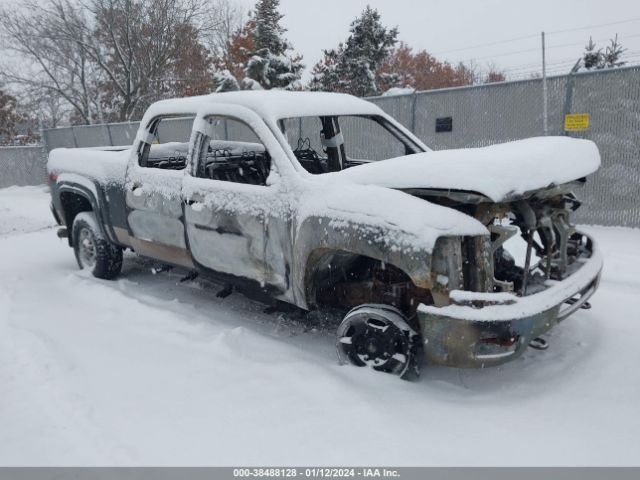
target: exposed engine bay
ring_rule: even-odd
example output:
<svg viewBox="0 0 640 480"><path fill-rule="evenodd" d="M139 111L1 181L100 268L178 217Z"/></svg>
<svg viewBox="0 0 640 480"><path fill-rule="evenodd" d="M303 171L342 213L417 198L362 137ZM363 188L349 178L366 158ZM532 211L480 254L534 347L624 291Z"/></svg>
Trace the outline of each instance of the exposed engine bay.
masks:
<svg viewBox="0 0 640 480"><path fill-rule="evenodd" d="M474 217L487 227L491 234L487 241L477 237L468 237L463 240L463 290L479 292L507 292L522 296L530 295L545 289L545 282L562 280L572 273L574 262L588 250L587 238L577 232L570 220L571 213L580 208L580 203L571 190L582 185L583 181L577 181L561 186L540 190L509 202L493 203L477 194L462 192L445 192L429 190L415 191L411 193L439 204L455 208ZM505 244L508 240L520 237L525 252L524 263L519 264Z"/></svg>

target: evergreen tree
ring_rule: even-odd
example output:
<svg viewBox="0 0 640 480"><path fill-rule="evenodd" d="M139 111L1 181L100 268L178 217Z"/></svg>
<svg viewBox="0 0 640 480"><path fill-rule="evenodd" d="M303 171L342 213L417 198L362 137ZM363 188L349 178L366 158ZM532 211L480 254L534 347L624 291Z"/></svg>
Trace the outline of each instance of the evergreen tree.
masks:
<svg viewBox="0 0 640 480"><path fill-rule="evenodd" d="M585 48L585 51L583 55L583 61L584 67L588 70L595 68L602 68L602 56L601 49L596 50L596 46L590 36L589 42Z"/></svg>
<svg viewBox="0 0 640 480"><path fill-rule="evenodd" d="M234 75L227 69L214 73L214 80L216 87L215 93L231 91L236 91L240 89L240 85Z"/></svg>
<svg viewBox="0 0 640 480"><path fill-rule="evenodd" d="M254 38L256 50L267 49L274 55L279 55L284 53L288 46L287 42L281 37L287 30L280 26L280 21L284 16L278 12L279 0L258 0L255 9L255 21Z"/></svg>
<svg viewBox="0 0 640 480"><path fill-rule="evenodd" d="M397 28L387 29L381 24L380 14L368 5L360 16L351 24L350 35L345 44L342 66L346 74L347 90L352 93L359 96L373 95L378 93L376 81L376 72L384 60L390 53L396 42L398 33Z"/></svg>
<svg viewBox="0 0 640 480"><path fill-rule="evenodd" d="M279 0L258 0L255 9L253 37L255 46L255 50L250 57L245 68L246 77L243 86L250 89L261 88L269 89L274 88L295 89L300 87L300 79L304 66L301 62L302 58L299 54L294 53L291 45L282 35L287 31L280 24L283 15L278 12Z"/></svg>
<svg viewBox="0 0 640 480"><path fill-rule="evenodd" d="M594 68L599 69L612 68L622 66L627 63L625 61L621 61L622 54L626 51L618 41L617 33L614 38L610 40L610 45L606 47L604 54L601 49L597 49L591 37L590 36L589 42L585 48L585 52L582 59L583 63L585 69L590 70Z"/></svg>
<svg viewBox="0 0 640 480"><path fill-rule="evenodd" d="M313 91L320 91L343 92L344 86L342 81L338 72L338 65L343 53L343 46L341 43L337 49L324 50L324 58L315 65L311 73L311 80L307 88Z"/></svg>
<svg viewBox="0 0 640 480"><path fill-rule="evenodd" d="M367 96L379 93L378 82L378 71L396 43L398 32L396 28L388 29L381 24L380 14L368 5L360 16L353 21L350 27L350 34L346 42L336 50L325 51L325 57L314 68L314 74L310 87L317 90L338 91L343 91L359 96Z"/></svg>
<svg viewBox="0 0 640 480"><path fill-rule="evenodd" d="M603 62L605 68L610 68L622 66L626 64L626 62L620 60L622 55L626 50L622 48L621 44L618 43L618 35L616 34L615 38L610 40L610 45L606 47L605 52L603 55Z"/></svg>

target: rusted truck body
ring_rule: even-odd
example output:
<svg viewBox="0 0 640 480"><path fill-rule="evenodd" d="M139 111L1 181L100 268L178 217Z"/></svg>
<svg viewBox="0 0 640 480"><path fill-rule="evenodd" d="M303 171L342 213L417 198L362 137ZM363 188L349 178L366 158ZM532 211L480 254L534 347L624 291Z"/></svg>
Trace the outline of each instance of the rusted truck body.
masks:
<svg viewBox="0 0 640 480"><path fill-rule="evenodd" d="M599 166L598 148L590 141L556 137L536 138L486 148L432 151L397 121L369 102L339 93L273 92L236 92L158 102L147 110L132 146L106 149L58 149L51 152L48 164L53 212L80 265L102 278L113 278L119 273L124 248L166 264L221 276L232 283L252 285L277 299L307 310L329 309L346 313L338 331L337 346L340 359L401 375L417 371L421 357L433 364L473 367L496 365L517 357L535 339L586 303L597 287L603 260L592 238L574 228L569 216L581 205L574 193ZM178 139L167 125L178 120L190 125ZM510 255L508 246L519 239L520 258Z"/></svg>

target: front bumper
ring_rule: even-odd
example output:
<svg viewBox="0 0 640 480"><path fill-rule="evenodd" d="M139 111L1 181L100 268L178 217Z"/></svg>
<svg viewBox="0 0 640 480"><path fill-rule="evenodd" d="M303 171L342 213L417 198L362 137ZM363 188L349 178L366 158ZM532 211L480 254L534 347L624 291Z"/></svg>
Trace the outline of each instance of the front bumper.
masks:
<svg viewBox="0 0 640 480"><path fill-rule="evenodd" d="M576 311L591 297L598 287L603 263L602 256L593 240L589 239L591 254L577 260L581 265L563 281L548 281L546 290L523 297L502 293L483 293L456 291L450 293L451 303L460 302L441 308L421 304L418 309L418 317L425 345L425 353L428 363L467 368L474 368L498 365L514 359L523 353L530 341L544 333Z"/></svg>

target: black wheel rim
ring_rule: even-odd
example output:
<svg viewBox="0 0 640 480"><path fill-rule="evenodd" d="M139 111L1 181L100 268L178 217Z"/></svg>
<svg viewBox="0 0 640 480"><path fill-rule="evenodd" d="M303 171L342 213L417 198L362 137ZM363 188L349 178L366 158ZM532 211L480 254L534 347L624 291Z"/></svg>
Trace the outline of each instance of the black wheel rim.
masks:
<svg viewBox="0 0 640 480"><path fill-rule="evenodd" d="M340 358L346 358L351 363L358 366L368 366L374 370L402 375L406 370L411 356L410 347L410 340L407 333L400 329L392 322L383 318L376 317L369 315L359 315L349 319L347 325L342 326L338 340L338 346Z"/></svg>

